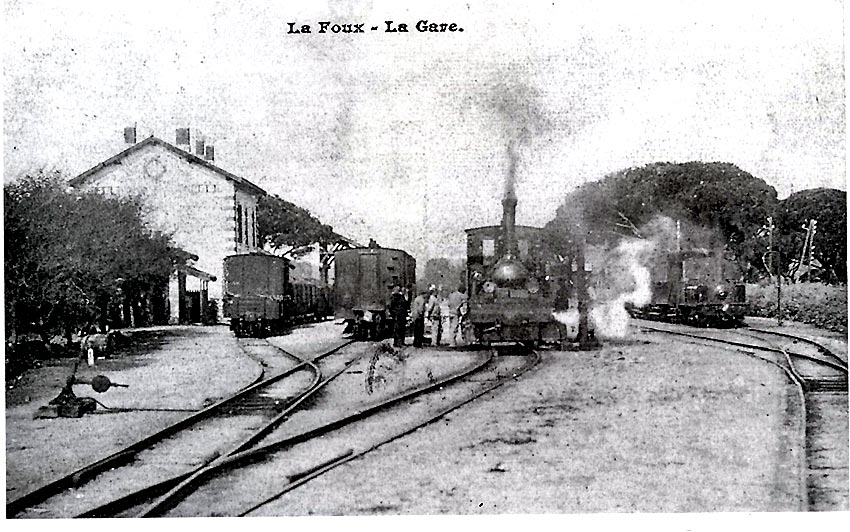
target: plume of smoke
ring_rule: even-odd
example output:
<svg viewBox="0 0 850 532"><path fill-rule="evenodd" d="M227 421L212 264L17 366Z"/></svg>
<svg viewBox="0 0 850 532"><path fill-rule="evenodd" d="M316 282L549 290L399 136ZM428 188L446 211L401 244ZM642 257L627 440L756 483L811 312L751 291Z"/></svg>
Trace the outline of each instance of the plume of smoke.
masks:
<svg viewBox="0 0 850 532"><path fill-rule="evenodd" d="M683 220L677 221L665 216L658 216L641 227L639 232L647 238L643 240L628 239L623 241L612 251L607 253L601 261L602 271L596 273L597 298L589 315L596 329L597 335L610 338L621 338L627 334L629 319L626 305L631 304L638 307L648 304L651 300L652 279L667 279L669 264L667 259L670 252L701 250L710 258L686 262L685 275L692 280L711 279L722 269L723 257L723 239L719 231Z"/></svg>
<svg viewBox="0 0 850 532"><path fill-rule="evenodd" d="M598 336L612 338L622 338L627 334L629 319L626 304L641 306L649 303L651 299L651 274L645 263L648 257L652 256L657 244L650 240L625 240L606 258L604 277L607 283L603 292L608 297L604 297L593 306L590 315Z"/></svg>
<svg viewBox="0 0 850 532"><path fill-rule="evenodd" d="M526 146L537 136L550 129L551 123L541 104L541 94L539 90L526 82L518 67L500 73L499 79L490 86L484 96L485 107L495 113L497 124L505 140L508 162L508 169L505 181L504 198L515 198L515 189L521 149Z"/></svg>
<svg viewBox="0 0 850 532"><path fill-rule="evenodd" d="M685 276L694 281L712 279L721 272L729 271L730 277L738 277L740 273L734 275L733 270L738 267L725 259L725 238L719 229L703 225L684 219L675 220L669 217L659 215L640 228L640 232L655 243L655 253L646 257L644 264L649 268L654 279L666 279L668 266L667 253L679 251L701 251L709 258L685 261Z"/></svg>

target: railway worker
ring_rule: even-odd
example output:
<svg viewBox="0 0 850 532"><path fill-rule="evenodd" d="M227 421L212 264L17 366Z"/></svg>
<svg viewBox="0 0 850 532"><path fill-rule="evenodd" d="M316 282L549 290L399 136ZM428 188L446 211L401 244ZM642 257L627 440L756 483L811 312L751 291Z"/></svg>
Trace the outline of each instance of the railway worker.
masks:
<svg viewBox="0 0 850 532"><path fill-rule="evenodd" d="M468 302L468 298L465 293L465 287L461 285L453 292L448 296L449 318L448 328L449 338L449 345L453 347L457 346L457 335L462 332L460 320L462 308Z"/></svg>
<svg viewBox="0 0 850 532"><path fill-rule="evenodd" d="M393 288L388 308L394 323L394 347L402 347L404 346L408 307L407 301L405 299L400 286L396 284Z"/></svg>
<svg viewBox="0 0 850 532"><path fill-rule="evenodd" d="M429 291L430 293L426 309L426 316L430 323L430 329L432 344L434 346L439 346L440 342L440 337L442 332L441 309L441 303L436 286L431 284Z"/></svg>
<svg viewBox="0 0 850 532"><path fill-rule="evenodd" d="M571 295L571 291L568 279L563 279L556 293L554 301L554 309L557 311L561 311L568 310L570 305L569 300Z"/></svg>
<svg viewBox="0 0 850 532"><path fill-rule="evenodd" d="M411 305L411 318L413 322L413 346L419 348L423 346L426 307L428 299L428 291L423 289L419 293Z"/></svg>

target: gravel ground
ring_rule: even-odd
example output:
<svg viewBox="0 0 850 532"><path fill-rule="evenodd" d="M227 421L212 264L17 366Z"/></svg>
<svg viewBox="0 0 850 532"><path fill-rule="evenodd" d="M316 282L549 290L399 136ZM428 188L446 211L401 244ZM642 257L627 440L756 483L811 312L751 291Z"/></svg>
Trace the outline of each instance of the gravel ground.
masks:
<svg viewBox="0 0 850 532"><path fill-rule="evenodd" d="M433 424L311 482L264 509L266 515L500 514L510 513L759 511L798 510L800 502L794 395L777 368L737 352L693 345L660 335L634 332L631 337L592 352L546 352L541 366L512 383ZM186 413L142 412L88 416L82 419L32 420L33 413L57 393L68 372L64 365L37 369L7 394L7 500L162 427ZM197 408L208 398L226 395L254 380L260 366L240 352L226 328L185 328L165 328L149 352L100 362L96 372L132 386L129 390L115 389L96 397L110 406L160 408ZM411 356L399 364L376 368L384 391L411 383L447 361L445 351L411 349ZM338 342L341 327L329 321L295 330L271 341L295 354L309 355ZM360 386L365 386L367 374L351 375ZM846 356L846 343L830 337ZM89 387L77 394L95 396Z"/></svg>
<svg viewBox="0 0 850 532"><path fill-rule="evenodd" d="M288 448L261 462L249 465L214 480L187 498L170 516L194 516L239 515L254 504L278 492L288 477L304 472L347 451L357 452L412 425L412 420L421 419L427 412L444 406L452 398L440 398L437 393L380 413L309 442ZM375 348L372 343L359 343L345 349L346 353L352 355L361 351L366 355L322 391L306 410L294 413L267 441L276 441L338 419L389 398L470 367L483 358L480 352L441 352L438 357L428 356L426 351L409 349L393 354ZM518 366L523 360L509 360L508 368Z"/></svg>
<svg viewBox="0 0 850 532"><path fill-rule="evenodd" d="M344 328L344 324L339 324L332 321L325 321L320 323L308 324L298 327L281 336L268 338L269 342L297 356L308 358L339 345Z"/></svg>
<svg viewBox="0 0 850 532"><path fill-rule="evenodd" d="M260 374L260 366L243 354L227 327L167 327L134 330L131 348L118 352L114 358L99 360L93 369L81 364L77 375L83 379L102 373L115 382L128 384L130 388L112 388L104 394L97 394L88 386L75 386L76 395L94 397L111 408L160 409L200 409L207 398L229 394L253 382ZM16 387L6 391L6 501L15 499L38 486L55 479L160 429L185 416L188 412L144 411L88 415L81 418L32 419L37 410L58 394L70 372L73 360L63 360L28 372Z"/></svg>
<svg viewBox="0 0 850 532"><path fill-rule="evenodd" d="M607 344L600 352L547 352L542 366L516 382L434 424L312 482L263 509L262 515L346 515L610 512L674 512L799 510L801 493L798 449L788 450L797 424L787 421L788 391L784 376L772 366L741 354L676 342L657 336L635 332L630 340Z"/></svg>

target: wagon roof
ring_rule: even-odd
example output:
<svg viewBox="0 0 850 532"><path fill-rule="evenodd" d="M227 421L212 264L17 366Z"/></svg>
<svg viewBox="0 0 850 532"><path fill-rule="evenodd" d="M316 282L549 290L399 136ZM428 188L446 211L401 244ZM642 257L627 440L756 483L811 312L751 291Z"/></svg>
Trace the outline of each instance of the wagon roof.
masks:
<svg viewBox="0 0 850 532"><path fill-rule="evenodd" d="M342 249L336 251L336 253L345 252L361 251L365 250L374 251L390 251L402 253L412 258L414 257L409 253L407 251L395 248L383 247L375 247L361 246L363 247L358 247Z"/></svg>
<svg viewBox="0 0 850 532"><path fill-rule="evenodd" d="M255 251L232 254L224 257L225 261L233 259L236 259L248 257L257 257L274 258L283 261L288 265L290 269L293 269L292 260L288 258L273 254L264 250L259 250Z"/></svg>
<svg viewBox="0 0 850 532"><path fill-rule="evenodd" d="M502 225L490 225L486 226L482 226L465 229L465 233L471 233L489 229L501 229ZM514 228L519 229L538 231L544 229L540 227L521 225L517 224Z"/></svg>
<svg viewBox="0 0 850 532"><path fill-rule="evenodd" d="M203 159L181 149L154 136L151 136L130 147L84 172L78 176L70 180L69 185L78 186L82 184L91 176L102 169L114 164L118 164L124 158L148 146L153 145L163 147L187 161L199 165L212 171L258 195L267 195L266 191L248 180L231 173Z"/></svg>

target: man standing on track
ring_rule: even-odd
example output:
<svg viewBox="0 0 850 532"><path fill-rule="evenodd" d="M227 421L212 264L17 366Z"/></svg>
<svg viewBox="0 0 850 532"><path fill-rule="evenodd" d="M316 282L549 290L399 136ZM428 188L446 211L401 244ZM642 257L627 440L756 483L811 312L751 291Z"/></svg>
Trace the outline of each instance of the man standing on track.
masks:
<svg viewBox="0 0 850 532"><path fill-rule="evenodd" d="M417 348L421 348L423 343L424 333L425 312L426 308L428 294L428 290L421 290L418 296L413 301L411 308L411 318L413 322L413 346Z"/></svg>
<svg viewBox="0 0 850 532"><path fill-rule="evenodd" d="M467 303L468 299L463 284L457 290L453 292L448 296L449 317L449 345L454 348L457 344L457 337L461 330L460 323L462 307Z"/></svg>

